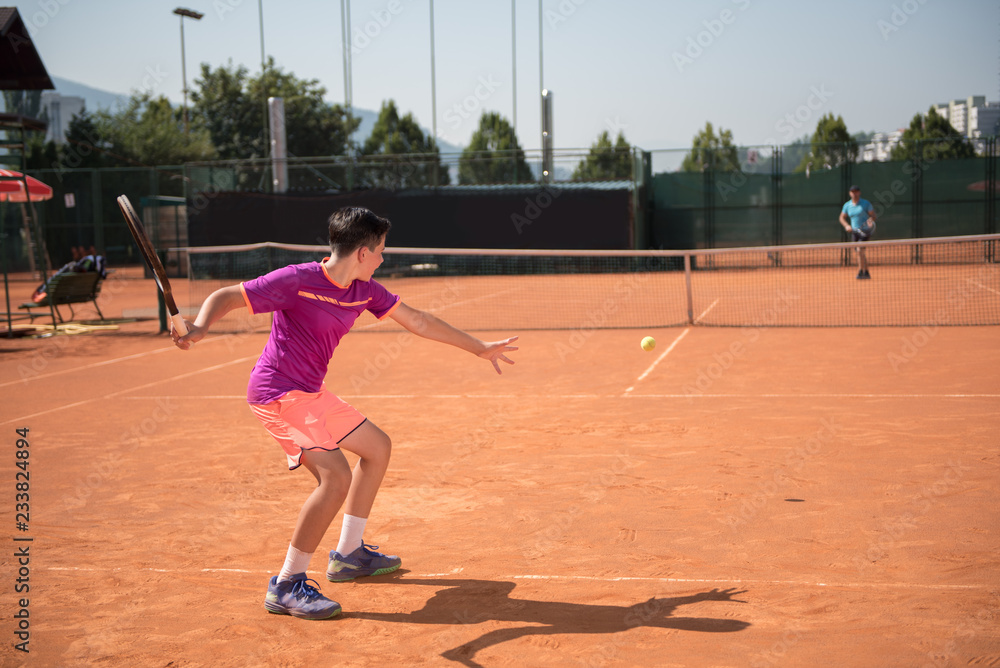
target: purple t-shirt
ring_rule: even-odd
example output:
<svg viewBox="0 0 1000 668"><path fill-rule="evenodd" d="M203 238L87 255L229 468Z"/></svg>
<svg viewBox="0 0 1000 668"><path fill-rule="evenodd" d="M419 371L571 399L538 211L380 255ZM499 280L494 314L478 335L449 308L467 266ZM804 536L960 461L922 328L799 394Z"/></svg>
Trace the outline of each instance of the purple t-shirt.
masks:
<svg viewBox="0 0 1000 668"><path fill-rule="evenodd" d="M363 311L368 310L379 319L388 316L399 303L399 297L391 293L375 280L365 281L356 280L346 287L338 285L329 277L324 264L314 262L287 266L240 285L251 314L274 312L270 336L251 374L247 394L248 402L256 404L270 403L290 391L318 392L321 388L333 353L341 338L346 334Z"/></svg>

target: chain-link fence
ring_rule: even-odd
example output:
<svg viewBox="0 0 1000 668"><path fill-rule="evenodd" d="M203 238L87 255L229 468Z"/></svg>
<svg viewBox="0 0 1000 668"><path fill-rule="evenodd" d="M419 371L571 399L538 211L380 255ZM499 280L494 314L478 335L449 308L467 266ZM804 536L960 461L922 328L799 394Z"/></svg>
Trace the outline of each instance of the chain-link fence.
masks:
<svg viewBox="0 0 1000 668"><path fill-rule="evenodd" d="M579 149L553 150L544 181L542 151L495 151L470 153L289 158L284 165L287 191L294 194L413 190L436 191L544 187L549 184L592 189L630 189L636 248L703 248L842 241L837 219L850 185L857 184L878 213L878 237L884 239L990 233L997 231L997 137L959 142L968 148L957 151L955 140L910 144L907 156L897 160L864 162L865 148L845 144L813 147L807 145L734 147L695 152L690 149L652 151ZM119 194L126 194L146 217L157 217L152 230L155 243L184 246L187 214L203 204L205 193L232 191L274 193L276 172L270 160L191 163L181 166L98 169L42 169L30 173L55 189L53 199L36 205L53 267L70 260L72 247L96 247L113 264L138 263L138 257L114 202ZM4 256L10 271L26 271L28 253L18 204L0 204Z"/></svg>
<svg viewBox="0 0 1000 668"><path fill-rule="evenodd" d="M714 151L697 171L684 171L690 150L652 151L653 179L649 246L665 248L708 248L832 242L844 240L838 218L851 186L856 184L877 213L879 239L897 239L995 233L997 229L997 192L998 138L985 138L963 142L952 140L916 142L894 160L861 162L851 159L860 149L842 144L813 147L745 147Z"/></svg>

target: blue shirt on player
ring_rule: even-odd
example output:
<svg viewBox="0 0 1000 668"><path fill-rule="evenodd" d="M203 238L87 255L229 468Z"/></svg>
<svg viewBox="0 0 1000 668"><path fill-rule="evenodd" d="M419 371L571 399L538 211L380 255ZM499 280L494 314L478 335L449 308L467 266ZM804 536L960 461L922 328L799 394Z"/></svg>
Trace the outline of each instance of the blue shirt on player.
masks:
<svg viewBox="0 0 1000 668"><path fill-rule="evenodd" d="M850 199L845 203L841 212L845 214L850 218L852 230L867 230L866 222L869 217L869 212L873 210L872 203L861 197L856 205Z"/></svg>

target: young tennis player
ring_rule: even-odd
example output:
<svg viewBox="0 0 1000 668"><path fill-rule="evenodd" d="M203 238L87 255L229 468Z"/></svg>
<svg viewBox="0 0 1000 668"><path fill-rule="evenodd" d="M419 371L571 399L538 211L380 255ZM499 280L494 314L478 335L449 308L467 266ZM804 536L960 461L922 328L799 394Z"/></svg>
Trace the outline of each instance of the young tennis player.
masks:
<svg viewBox="0 0 1000 668"><path fill-rule="evenodd" d="M858 186L852 185L849 190L850 199L843 205L839 218L839 222L846 232L851 235L853 242L864 242L870 240L875 228L876 213L868 200L861 198L861 191ZM859 259L859 266L858 279L871 279L864 249L860 245L854 249Z"/></svg>
<svg viewBox="0 0 1000 668"><path fill-rule="evenodd" d="M171 335L179 348L186 349L205 336L212 324L234 309L247 308L253 313L274 312L271 334L251 374L247 393L251 410L285 451L290 471L304 465L319 483L302 506L281 571L270 580L264 604L267 611L309 619L325 619L340 613L341 606L318 592L318 583L306 577L307 566L334 517L344 507L343 529L336 549L330 551L326 576L334 582L395 571L401 564L400 557L382 554L362 540L365 525L389 462L391 446L389 437L362 414L326 389L324 381L334 349L365 309L380 319L390 317L414 334L460 348L490 361L500 374L499 361L514 364L506 355L517 337L486 343L429 314L408 306L371 277L381 263L390 222L363 208L352 207L336 211L329 220L330 257L318 262L287 266L250 281L221 289L208 296L186 336ZM360 458L352 472L342 450L350 451Z"/></svg>

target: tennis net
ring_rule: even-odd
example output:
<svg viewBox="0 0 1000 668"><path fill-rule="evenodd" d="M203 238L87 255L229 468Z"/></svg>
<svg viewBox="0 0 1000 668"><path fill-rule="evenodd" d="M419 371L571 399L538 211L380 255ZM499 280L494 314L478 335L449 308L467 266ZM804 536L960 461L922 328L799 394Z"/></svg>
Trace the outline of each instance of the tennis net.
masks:
<svg viewBox="0 0 1000 668"><path fill-rule="evenodd" d="M1000 325L1000 267L997 255L1000 234L911 240L721 249L626 251L558 251L388 248L376 278L411 306L435 313L464 330L488 330L649 328L690 324L747 327L794 326L810 327ZM288 264L321 260L330 253L327 247L267 243L254 245L188 248L190 305L200 304L214 289L258 276ZM229 332L269 328L269 316L230 315L221 323ZM863 248L870 268L871 280L857 278L857 249ZM393 322L378 323L372 318L357 325L363 328L393 328Z"/></svg>

